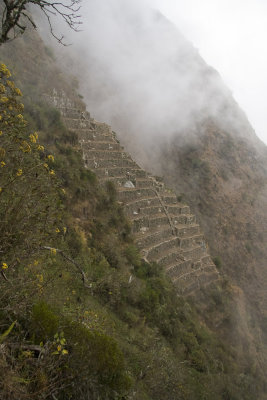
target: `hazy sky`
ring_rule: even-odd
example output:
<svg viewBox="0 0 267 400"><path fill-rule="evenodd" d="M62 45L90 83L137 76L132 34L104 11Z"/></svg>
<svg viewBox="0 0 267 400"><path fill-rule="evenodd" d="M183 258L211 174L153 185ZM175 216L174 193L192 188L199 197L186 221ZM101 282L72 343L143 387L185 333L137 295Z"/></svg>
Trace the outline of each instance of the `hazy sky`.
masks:
<svg viewBox="0 0 267 400"><path fill-rule="evenodd" d="M149 0L154 7L159 9L171 20L177 25L180 30L198 49L203 58L218 71L232 92L235 98L246 113L258 136L267 144L267 0L261 0Z"/></svg>

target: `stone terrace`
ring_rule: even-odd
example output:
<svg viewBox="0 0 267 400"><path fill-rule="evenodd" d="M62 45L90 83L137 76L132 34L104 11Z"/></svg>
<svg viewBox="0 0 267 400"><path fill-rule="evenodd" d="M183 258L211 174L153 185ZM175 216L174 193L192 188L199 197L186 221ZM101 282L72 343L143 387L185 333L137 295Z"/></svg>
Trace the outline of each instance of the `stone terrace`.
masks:
<svg viewBox="0 0 267 400"><path fill-rule="evenodd" d="M195 216L191 214L188 206L178 201L176 195L155 178L139 167L121 145L109 126L91 119L88 112L68 107L59 107L67 128L77 133L82 150L85 166L93 171L98 177L100 182L111 181L116 185L118 193L118 201L123 205L125 213L132 222L132 231L136 240L136 244L140 250L144 260L161 264L176 285L179 292L189 294L206 285L218 279L218 273L208 253L207 246L196 220Z"/></svg>

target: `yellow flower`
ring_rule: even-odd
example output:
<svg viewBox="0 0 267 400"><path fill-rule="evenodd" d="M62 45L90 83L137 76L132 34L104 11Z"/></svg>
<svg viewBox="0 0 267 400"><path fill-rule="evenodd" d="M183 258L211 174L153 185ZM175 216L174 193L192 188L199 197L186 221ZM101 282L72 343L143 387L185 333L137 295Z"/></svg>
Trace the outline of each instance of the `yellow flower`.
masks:
<svg viewBox="0 0 267 400"><path fill-rule="evenodd" d="M49 167L47 163L45 163L43 164L46 169L50 168Z"/></svg>
<svg viewBox="0 0 267 400"><path fill-rule="evenodd" d="M16 88L15 91L18 96L22 96L22 91L21 93L20 89Z"/></svg>
<svg viewBox="0 0 267 400"><path fill-rule="evenodd" d="M20 150L24 152L24 153L28 153L31 152L31 147L26 141L22 141L20 148Z"/></svg>
<svg viewBox="0 0 267 400"><path fill-rule="evenodd" d="M4 270L8 269L8 265L7 264L3 262L2 265L2 269Z"/></svg>
<svg viewBox="0 0 267 400"><path fill-rule="evenodd" d="M13 107L11 106L9 106L9 110L12 111L13 109Z"/></svg>
<svg viewBox="0 0 267 400"><path fill-rule="evenodd" d="M64 349L62 351L62 355L64 355L68 354L68 350Z"/></svg>
<svg viewBox="0 0 267 400"><path fill-rule="evenodd" d="M1 167L4 167L6 164L4 161L1 161Z"/></svg>
<svg viewBox="0 0 267 400"><path fill-rule="evenodd" d="M58 345L57 347L57 351L60 352L62 348L61 345Z"/></svg>
<svg viewBox="0 0 267 400"><path fill-rule="evenodd" d="M55 171L54 170L50 170L49 173L51 175L55 175Z"/></svg>
<svg viewBox="0 0 267 400"><path fill-rule="evenodd" d="M59 228L56 228L55 231L56 233L60 233L60 232Z"/></svg>
<svg viewBox="0 0 267 400"><path fill-rule="evenodd" d="M44 146L40 145L38 145L37 150L40 151L44 151Z"/></svg>
<svg viewBox="0 0 267 400"><path fill-rule="evenodd" d="M49 161L55 162L54 161L54 156L52 155L48 155L47 157Z"/></svg>
<svg viewBox="0 0 267 400"><path fill-rule="evenodd" d="M37 139L35 135L34 134L30 134L29 136L30 140L32 143L36 143L37 141Z"/></svg>
<svg viewBox="0 0 267 400"><path fill-rule="evenodd" d="M18 114L17 117L18 119L23 120L23 118L22 114Z"/></svg>
<svg viewBox="0 0 267 400"><path fill-rule="evenodd" d="M51 250L51 254L56 255L57 251L55 248L51 248L50 252Z"/></svg>
<svg viewBox="0 0 267 400"><path fill-rule="evenodd" d="M66 194L66 192L64 188L61 189L61 190L64 195Z"/></svg>
<svg viewBox="0 0 267 400"><path fill-rule="evenodd" d="M23 172L23 170L22 169L18 169L18 170L16 174L17 176L21 176Z"/></svg>
<svg viewBox="0 0 267 400"><path fill-rule="evenodd" d="M6 97L1 97L1 102L4 103L8 102L10 100Z"/></svg>
<svg viewBox="0 0 267 400"><path fill-rule="evenodd" d="M0 66L0 72L2 72L7 78L11 77L11 73L10 72L5 64L1 63Z"/></svg>
<svg viewBox="0 0 267 400"><path fill-rule="evenodd" d="M65 226L63 229L63 233L66 234L67 230L67 228Z"/></svg>
<svg viewBox="0 0 267 400"><path fill-rule="evenodd" d="M36 266L40 263L39 262L38 260L34 260L34 266Z"/></svg>
<svg viewBox="0 0 267 400"><path fill-rule="evenodd" d="M13 81L7 80L6 82L9 87L13 89L15 89L15 86Z"/></svg>
<svg viewBox="0 0 267 400"><path fill-rule="evenodd" d="M36 276L41 284L42 282L43 284L44 279L42 274L37 274Z"/></svg>

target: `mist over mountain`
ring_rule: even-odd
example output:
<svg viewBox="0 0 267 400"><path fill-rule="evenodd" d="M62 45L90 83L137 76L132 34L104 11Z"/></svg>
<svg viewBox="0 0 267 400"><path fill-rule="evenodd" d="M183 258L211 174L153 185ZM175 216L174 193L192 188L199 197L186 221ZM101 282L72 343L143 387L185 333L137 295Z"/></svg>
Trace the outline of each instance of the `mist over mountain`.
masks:
<svg viewBox="0 0 267 400"><path fill-rule="evenodd" d="M80 33L65 37L73 45L66 49L57 49L59 60L64 61L68 70L83 76L83 81L79 88L89 108L96 118L106 120L120 133L122 139L127 136L127 143L134 136L134 141L145 140L147 144L155 146L155 139L169 138L177 134L188 135L188 131L193 130L206 118L212 118L221 127L225 129L229 128L240 136L254 136L253 130L219 75L214 69L206 64L197 51L183 36L176 27L157 11L152 9L146 2L137 2L115 0L102 2L92 1L83 4L82 12L84 22ZM74 62L66 61L66 54L72 54Z"/></svg>

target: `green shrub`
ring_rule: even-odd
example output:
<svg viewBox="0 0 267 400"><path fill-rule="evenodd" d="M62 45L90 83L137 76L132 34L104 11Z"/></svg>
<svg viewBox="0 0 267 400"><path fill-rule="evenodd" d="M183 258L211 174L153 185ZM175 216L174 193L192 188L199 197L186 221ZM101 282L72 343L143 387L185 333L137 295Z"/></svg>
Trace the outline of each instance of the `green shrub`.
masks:
<svg viewBox="0 0 267 400"><path fill-rule="evenodd" d="M217 256L213 258L213 261L217 268L221 268L222 266L222 261L220 256Z"/></svg>
<svg viewBox="0 0 267 400"><path fill-rule="evenodd" d="M58 331L60 325L59 318L48 304L44 302L39 302L34 305L32 310L32 314L30 322L30 331L32 336L37 344L44 341L51 340Z"/></svg>
<svg viewBox="0 0 267 400"><path fill-rule="evenodd" d="M82 389L88 393L97 392L101 395L106 395L110 399L117 399L119 394L126 394L131 385L131 380L125 369L124 357L117 344L111 337L96 331L91 331L79 323L71 322L65 326L64 331L67 343L70 343L69 350L69 362L67 374L71 375L73 384L70 390L74 397Z"/></svg>

